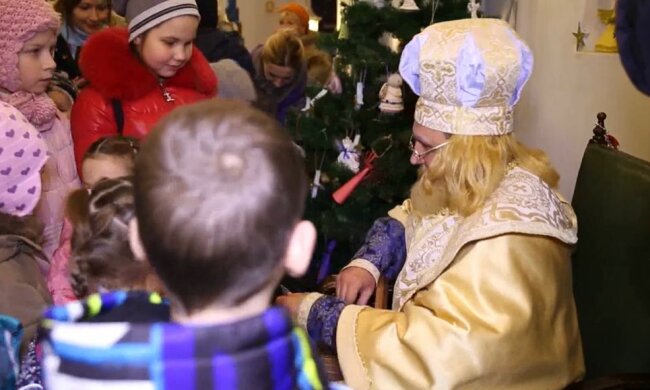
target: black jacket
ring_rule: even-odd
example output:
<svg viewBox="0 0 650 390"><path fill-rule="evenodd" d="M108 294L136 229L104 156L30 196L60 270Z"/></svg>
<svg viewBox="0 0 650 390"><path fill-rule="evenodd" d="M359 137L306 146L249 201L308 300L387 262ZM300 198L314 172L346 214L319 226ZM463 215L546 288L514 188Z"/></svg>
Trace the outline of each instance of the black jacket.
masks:
<svg viewBox="0 0 650 390"><path fill-rule="evenodd" d="M57 40L54 54L54 58L56 65L56 70L65 72L70 80L73 80L82 76L78 64L79 53L77 53L76 60L72 55L70 48L66 40L59 34Z"/></svg>
<svg viewBox="0 0 650 390"><path fill-rule="evenodd" d="M213 63L223 59L231 59L236 62L251 75L251 79L255 75L253 63L250 54L243 44L239 36L228 34L215 28L205 27L200 27L197 34L195 45L204 55L209 62Z"/></svg>

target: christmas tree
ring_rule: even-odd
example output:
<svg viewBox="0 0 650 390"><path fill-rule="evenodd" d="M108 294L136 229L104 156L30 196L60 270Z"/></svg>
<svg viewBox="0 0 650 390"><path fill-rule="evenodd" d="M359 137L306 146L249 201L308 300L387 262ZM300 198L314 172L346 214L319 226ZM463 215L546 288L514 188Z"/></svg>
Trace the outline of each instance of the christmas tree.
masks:
<svg viewBox="0 0 650 390"><path fill-rule="evenodd" d="M367 231L375 219L386 216L390 209L403 202L416 178L417 169L409 164L409 142L416 98L405 84L402 88L405 110L390 114L380 111L380 92L389 75L397 72L402 49L414 36L431 23L467 17L467 0L417 1L418 10L406 10L388 5L382 0L366 1L358 0L344 8L341 34L321 36L321 47L335 55L336 71L342 82L343 90L340 94L326 93L319 88L309 88L307 94L310 98L309 108L291 115L287 126L295 141L304 149L309 172L314 181L307 204L306 217L316 225L319 236L307 289L313 288L313 282L328 273L334 273L350 261L354 253L363 242ZM406 0L401 8L407 8L412 1ZM359 183L351 191L352 181Z"/></svg>

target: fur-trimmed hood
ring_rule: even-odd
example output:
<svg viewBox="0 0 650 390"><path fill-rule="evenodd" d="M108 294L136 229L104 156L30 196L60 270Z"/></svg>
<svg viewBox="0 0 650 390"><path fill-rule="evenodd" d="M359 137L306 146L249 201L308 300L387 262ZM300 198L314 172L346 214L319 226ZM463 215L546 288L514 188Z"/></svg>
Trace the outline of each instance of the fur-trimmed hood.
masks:
<svg viewBox="0 0 650 390"><path fill-rule="evenodd" d="M124 28L112 27L92 35L84 46L81 54L79 63L82 73L92 87L105 97L111 99L129 100L136 99L145 95L154 89L159 88L157 77L134 55L129 46L128 39L128 31ZM194 48L190 61L174 76L167 80L167 85L190 89L208 95L215 95L217 86L217 79L209 64L199 50Z"/></svg>

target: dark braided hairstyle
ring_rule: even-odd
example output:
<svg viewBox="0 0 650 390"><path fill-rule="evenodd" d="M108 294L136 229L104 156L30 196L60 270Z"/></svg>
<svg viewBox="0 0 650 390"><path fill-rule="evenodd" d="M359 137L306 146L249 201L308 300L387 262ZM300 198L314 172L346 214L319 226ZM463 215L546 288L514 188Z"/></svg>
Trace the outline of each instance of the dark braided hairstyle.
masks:
<svg viewBox="0 0 650 390"><path fill-rule="evenodd" d="M103 155L126 158L133 164L140 147L140 143L139 140L132 137L124 136L106 136L98 139L89 146L88 150L84 154L83 159L91 158Z"/></svg>
<svg viewBox="0 0 650 390"><path fill-rule="evenodd" d="M135 259L129 244L129 223L135 215L132 178L102 179L88 190L78 190L72 193L68 199L66 213L74 227L72 242L72 255L70 260L71 282L75 295L80 298L98 291L102 288L107 290L143 288L145 280L151 269L149 265Z"/></svg>

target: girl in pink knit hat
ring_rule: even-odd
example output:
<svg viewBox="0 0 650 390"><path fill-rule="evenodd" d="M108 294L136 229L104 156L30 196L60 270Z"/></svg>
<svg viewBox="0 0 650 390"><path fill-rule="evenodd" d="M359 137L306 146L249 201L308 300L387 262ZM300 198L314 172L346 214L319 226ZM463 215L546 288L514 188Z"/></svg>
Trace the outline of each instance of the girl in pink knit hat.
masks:
<svg viewBox="0 0 650 390"><path fill-rule="evenodd" d="M0 102L0 313L15 317L22 323L24 331L24 340L30 341L34 336L43 311L52 302L42 274L42 267L48 263L41 249L42 224L33 214L41 196L41 171L48 158L47 147L38 132L17 109L4 102Z"/></svg>
<svg viewBox="0 0 650 390"><path fill-rule="evenodd" d="M42 198L35 212L45 225L43 249L48 260L58 244L63 222L64 199L71 190L80 187L75 165L69 122L57 109L55 105L45 92L52 78L55 67L52 52L55 45L59 24L59 17L48 2L41 0L0 0L0 28L3 32L0 36L0 100L18 109L36 129L44 141L52 158L44 165ZM9 131L3 127L0 131Z"/></svg>

